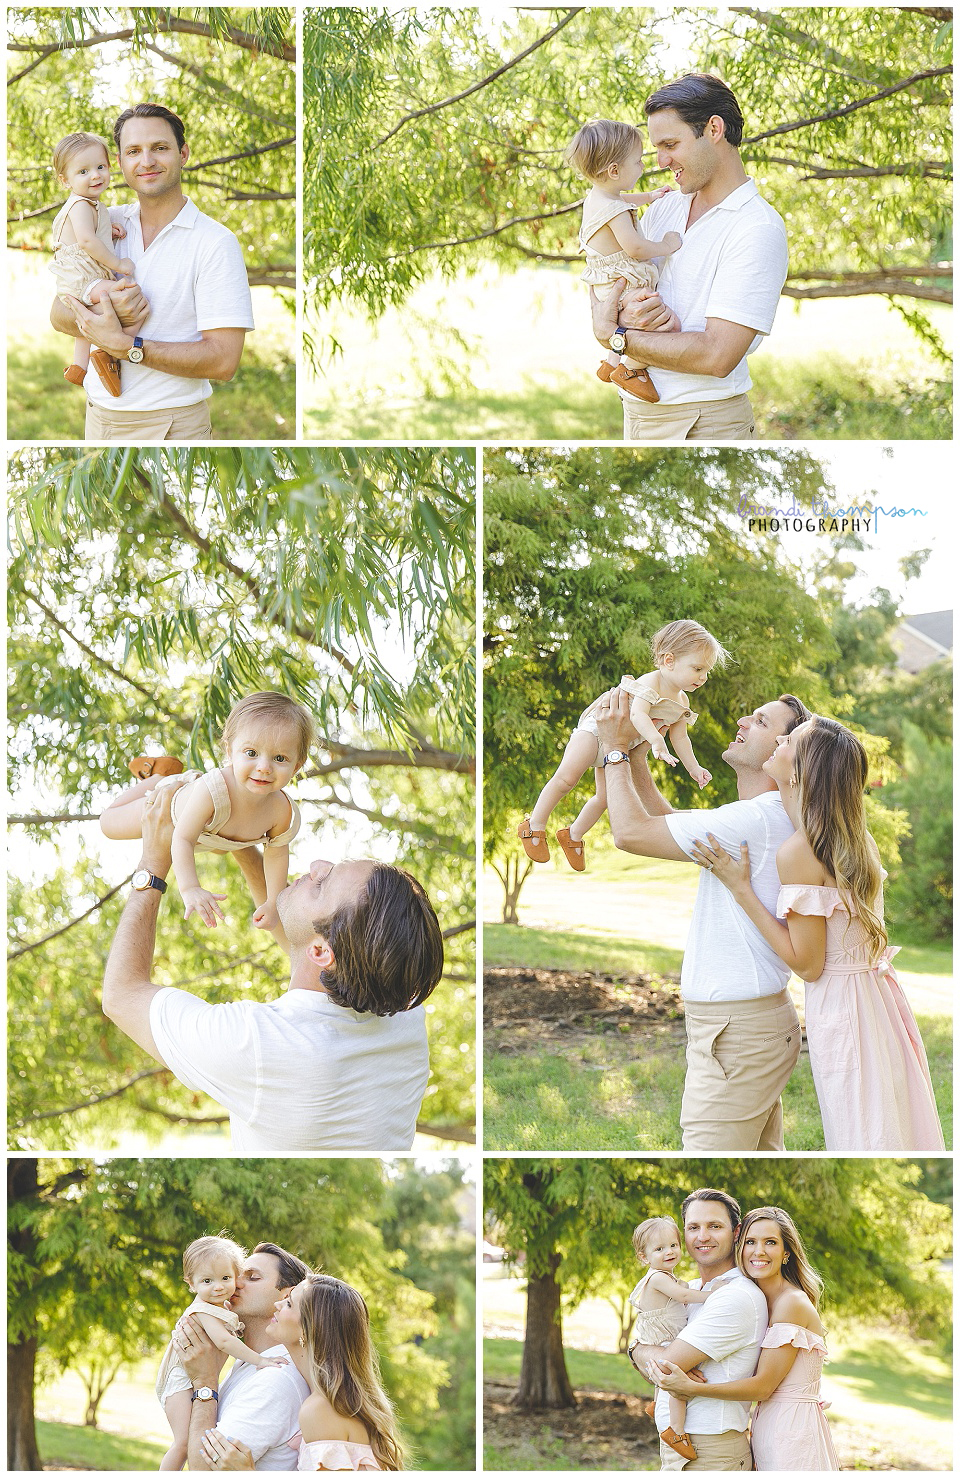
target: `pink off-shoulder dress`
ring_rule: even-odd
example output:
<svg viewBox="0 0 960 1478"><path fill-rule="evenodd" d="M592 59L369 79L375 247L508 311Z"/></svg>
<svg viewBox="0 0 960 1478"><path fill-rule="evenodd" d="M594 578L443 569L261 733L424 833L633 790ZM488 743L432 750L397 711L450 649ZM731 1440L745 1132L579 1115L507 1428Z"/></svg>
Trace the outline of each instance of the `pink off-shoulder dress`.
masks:
<svg viewBox="0 0 960 1478"><path fill-rule="evenodd" d="M298 1471L316 1471L320 1469L327 1471L379 1471L379 1465L371 1447L366 1444L345 1441L320 1440L308 1443L302 1443L298 1451Z"/></svg>
<svg viewBox="0 0 960 1478"><path fill-rule="evenodd" d="M751 1441L755 1470L769 1472L808 1471L817 1472L841 1471L829 1430L820 1393L821 1372L827 1353L822 1337L803 1327L790 1323L778 1322L769 1326L760 1349L794 1345L798 1351L794 1364L771 1397L759 1405L753 1419Z"/></svg>
<svg viewBox="0 0 960 1478"><path fill-rule="evenodd" d="M940 1151L944 1146L926 1055L916 1021L891 963L898 947L888 947L879 960L871 960L865 932L858 920L851 918L843 898L836 888L789 884L780 889L776 913L783 919L789 912L826 918L826 954L823 975L805 987L805 1025L812 1071L822 1118L827 1151Z"/></svg>

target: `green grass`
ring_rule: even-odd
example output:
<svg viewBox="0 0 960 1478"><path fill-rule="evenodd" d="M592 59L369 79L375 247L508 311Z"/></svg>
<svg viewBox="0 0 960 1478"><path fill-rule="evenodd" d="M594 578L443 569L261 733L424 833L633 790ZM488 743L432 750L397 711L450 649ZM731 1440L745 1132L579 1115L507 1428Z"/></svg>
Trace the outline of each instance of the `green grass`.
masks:
<svg viewBox="0 0 960 1478"><path fill-rule="evenodd" d="M117 1436L91 1428L51 1422L37 1421L38 1444L43 1461L85 1470L110 1470L156 1471L166 1447L156 1443L135 1438Z"/></svg>
<svg viewBox="0 0 960 1478"><path fill-rule="evenodd" d="M566 1348L564 1352L568 1373L575 1389L592 1389L638 1395L649 1395L649 1388L623 1355ZM485 1379L519 1379L523 1346L521 1341L502 1339L483 1339L483 1371Z"/></svg>
<svg viewBox="0 0 960 1478"><path fill-rule="evenodd" d="M679 1112L685 1066L682 1027L647 1028L642 1037L632 1025L623 1033L614 1025L557 1048L506 1055L496 1052L491 1033L487 1035L484 1074L484 1147L489 1150L520 1152L538 1150L675 1150L681 1147ZM613 975L679 969L679 951L594 933L489 925L484 927L484 953L486 964L593 970ZM804 1055L783 1094L785 1141L791 1151L824 1149L823 1131L809 1060ZM949 1148L952 1119L952 1023L947 1016L919 1015L918 1022L925 1043L941 1120ZM948 952L932 947L917 952L948 972Z"/></svg>

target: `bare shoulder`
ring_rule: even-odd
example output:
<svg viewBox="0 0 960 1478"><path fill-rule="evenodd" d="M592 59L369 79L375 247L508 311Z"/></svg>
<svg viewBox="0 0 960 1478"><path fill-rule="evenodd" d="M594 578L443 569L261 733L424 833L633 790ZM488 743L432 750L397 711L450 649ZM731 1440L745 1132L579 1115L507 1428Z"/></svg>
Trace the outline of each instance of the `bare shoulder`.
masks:
<svg viewBox="0 0 960 1478"><path fill-rule="evenodd" d="M280 833L286 830L292 820L294 813L293 803L285 791L280 790L269 797L270 808L267 814L268 828L271 833Z"/></svg>
<svg viewBox="0 0 960 1478"><path fill-rule="evenodd" d="M641 675L635 681L641 685L654 688L659 694L660 688L660 675L659 670L655 670Z"/></svg>
<svg viewBox="0 0 960 1478"><path fill-rule="evenodd" d="M816 1308L808 1297L801 1289L791 1287L783 1292L777 1299L771 1312L771 1323L781 1322L794 1324L821 1335L824 1331Z"/></svg>
<svg viewBox="0 0 960 1478"><path fill-rule="evenodd" d="M815 886L823 886L827 881L827 875L822 865L816 857L803 830L798 830L782 843L777 853L777 865L780 881L785 884L809 884Z"/></svg>
<svg viewBox="0 0 960 1478"><path fill-rule="evenodd" d="M364 1443L369 1442L369 1435L363 1426L355 1417L346 1417L337 1413L328 1398L321 1391L309 1395L301 1407L299 1416L300 1428L304 1442L331 1441L350 1441Z"/></svg>

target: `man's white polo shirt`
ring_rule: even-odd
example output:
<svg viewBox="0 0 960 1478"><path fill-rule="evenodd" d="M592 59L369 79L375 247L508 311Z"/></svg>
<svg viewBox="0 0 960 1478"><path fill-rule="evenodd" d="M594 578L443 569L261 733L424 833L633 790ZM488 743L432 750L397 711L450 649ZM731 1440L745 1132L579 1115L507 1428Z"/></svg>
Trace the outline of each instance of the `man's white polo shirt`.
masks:
<svg viewBox="0 0 960 1478"><path fill-rule="evenodd" d="M238 1154L344 1150L378 1152L410 1150L428 1077L428 1050L423 1006L385 1018L339 1006L322 992L294 988L272 1003L239 1002L211 1005L180 989L163 988L150 1001L150 1027L161 1058L187 1088L206 1092L229 1110L233 1148Z"/></svg>
<svg viewBox="0 0 960 1478"><path fill-rule="evenodd" d="M124 227L127 236L113 245L118 254L134 261L136 279L150 306L150 316L137 333L146 340L169 342L198 342L203 331L221 328L253 329L252 300L239 241L229 229L200 212L194 203L188 199L175 219L167 224L145 250L142 236L139 203L110 208L111 221ZM212 395L210 381L179 376L125 361L121 363L121 397L111 397L93 369L88 370L83 386L90 401L114 412L161 410L194 404Z"/></svg>
<svg viewBox="0 0 960 1478"><path fill-rule="evenodd" d="M736 901L732 893L709 871L702 868L682 964L681 993L690 1002L744 1001L777 994L787 985L791 972ZM775 858L780 845L795 832L777 791L769 791L749 800L737 801L712 810L674 812L663 817L671 836L683 851L691 856L694 843L712 833L731 856L739 860L741 841L748 842L752 885L764 906L774 914L780 885Z"/></svg>
<svg viewBox="0 0 960 1478"><path fill-rule="evenodd" d="M298 1461L299 1410L309 1393L309 1387L292 1364L260 1370L245 1361L236 1361L225 1381L221 1383L216 1428L226 1437L251 1447L256 1470L296 1470ZM288 1356L284 1347L280 1344L261 1352L268 1357Z"/></svg>
<svg viewBox="0 0 960 1478"><path fill-rule="evenodd" d="M757 330L747 354L752 352L771 328L788 268L786 228L780 215L760 196L755 182L750 179L687 228L692 197L675 190L652 204L642 217L642 232L650 240L660 240L668 230L679 232L684 239L681 248L662 262L658 290L666 304L677 314L683 331L703 331L708 318L724 319ZM752 384L745 356L725 378L650 368L649 372L663 404L721 400L745 393ZM622 392L622 399L636 400Z"/></svg>
<svg viewBox="0 0 960 1478"><path fill-rule="evenodd" d="M704 1304L688 1306L687 1328L679 1338L708 1357L699 1366L708 1383L731 1382L748 1378L755 1373L762 1341L768 1327L768 1310L764 1296L758 1287L736 1267L711 1281L721 1287ZM732 1430L746 1431L750 1403L696 1395L688 1399L685 1427L690 1434L718 1434ZM668 1392L658 1390L655 1413L658 1430L663 1431L670 1425ZM701 1279L690 1286L701 1288Z"/></svg>

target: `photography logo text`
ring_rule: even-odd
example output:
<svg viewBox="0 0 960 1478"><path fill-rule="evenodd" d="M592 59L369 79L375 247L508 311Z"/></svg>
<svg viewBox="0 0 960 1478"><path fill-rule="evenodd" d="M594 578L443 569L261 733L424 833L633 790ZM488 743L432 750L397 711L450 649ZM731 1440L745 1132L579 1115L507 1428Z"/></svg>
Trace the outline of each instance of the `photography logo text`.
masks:
<svg viewBox="0 0 960 1478"><path fill-rule="evenodd" d="M791 532L852 534L878 532L884 519L893 520L928 516L926 511L915 506L883 505L865 500L844 506L834 506L823 495L814 495L809 509L803 508L794 497L789 507L759 504L743 496L738 502L737 515L746 520L748 532L784 534Z"/></svg>

